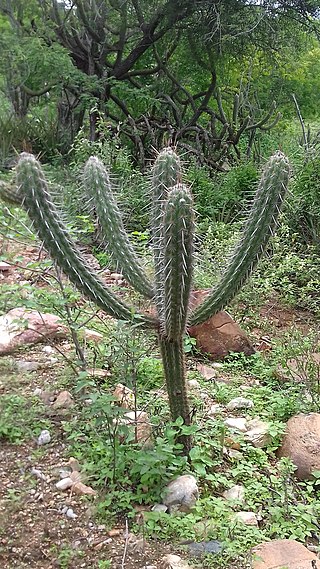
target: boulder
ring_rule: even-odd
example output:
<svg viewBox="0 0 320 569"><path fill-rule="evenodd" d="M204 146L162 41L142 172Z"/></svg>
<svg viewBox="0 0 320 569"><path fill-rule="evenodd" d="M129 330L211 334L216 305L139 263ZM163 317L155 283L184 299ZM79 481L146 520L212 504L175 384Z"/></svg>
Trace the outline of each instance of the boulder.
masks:
<svg viewBox="0 0 320 569"><path fill-rule="evenodd" d="M286 429L282 444L278 452L278 457L286 457L290 458L296 467L295 475L302 480L307 479L312 477L312 472L316 470L320 470L320 413L312 413L310 414L300 414L293 417L287 422Z"/></svg>
<svg viewBox="0 0 320 569"><path fill-rule="evenodd" d="M70 392L66 390L65 390L61 392L60 392L52 406L55 409L68 409L74 405L74 400Z"/></svg>
<svg viewBox="0 0 320 569"><path fill-rule="evenodd" d="M257 516L254 512L250 511L241 511L237 513L236 513L234 517L235 520L240 522L246 525L254 526L258 527L258 520Z"/></svg>
<svg viewBox="0 0 320 569"><path fill-rule="evenodd" d="M242 352L247 355L252 355L255 351L244 331L239 326L226 311L221 311L202 324L190 327L188 331L191 336L196 339L196 344L198 349L213 359L222 359L231 352ZM191 307L195 307L205 299L209 291L205 290L193 291L191 299Z"/></svg>
<svg viewBox="0 0 320 569"><path fill-rule="evenodd" d="M6 314L0 317L0 356L8 354L13 352L24 345L34 344L56 338L65 338L68 333L67 327L62 324L58 316L55 315L26 310L25 308L17 308L11 310Z"/></svg>
<svg viewBox="0 0 320 569"><path fill-rule="evenodd" d="M297 541L283 539L285 540L275 540L260 544L252 549L253 557L253 569L278 569L282 568L291 569L320 569L320 562L316 555L308 550L307 548Z"/></svg>
<svg viewBox="0 0 320 569"><path fill-rule="evenodd" d="M163 493L163 503L168 507L169 511L181 511L187 513L189 513L195 505L199 495L199 491L196 478L191 475L183 475L179 476L168 484Z"/></svg>
<svg viewBox="0 0 320 569"><path fill-rule="evenodd" d="M245 440L250 443L256 448L264 448L270 444L272 439L269 433L269 423L263 421L258 418L255 418L247 421L247 431L244 436Z"/></svg>
<svg viewBox="0 0 320 569"><path fill-rule="evenodd" d="M120 383L118 384L117 384L114 390L113 395L119 403L121 407L128 409L134 409L135 405L135 395L133 391L131 389Z"/></svg>

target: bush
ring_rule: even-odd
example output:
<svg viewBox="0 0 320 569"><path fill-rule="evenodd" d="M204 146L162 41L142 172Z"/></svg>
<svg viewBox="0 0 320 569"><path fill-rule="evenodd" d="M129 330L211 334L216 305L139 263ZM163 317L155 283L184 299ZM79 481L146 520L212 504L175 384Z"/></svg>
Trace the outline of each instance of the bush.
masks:
<svg viewBox="0 0 320 569"><path fill-rule="evenodd" d="M300 237L301 243L307 244L309 243L320 246L320 194L319 190L320 184L320 158L316 157L303 165L297 174L292 185L292 196L287 209L287 214L288 222L293 231L298 233Z"/></svg>

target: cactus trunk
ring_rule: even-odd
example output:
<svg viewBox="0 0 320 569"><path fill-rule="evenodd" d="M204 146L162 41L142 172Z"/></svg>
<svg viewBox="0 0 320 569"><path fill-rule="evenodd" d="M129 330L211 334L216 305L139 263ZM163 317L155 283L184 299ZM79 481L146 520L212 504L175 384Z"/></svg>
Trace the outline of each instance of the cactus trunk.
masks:
<svg viewBox="0 0 320 569"><path fill-rule="evenodd" d="M181 417L187 426L191 424L191 419L187 393L186 380L186 370L183 346L183 338L181 337L175 340L168 339L160 334L158 338L162 358L171 414L174 421ZM178 439L183 445L185 453L190 451L192 444L191 435L183 435Z"/></svg>

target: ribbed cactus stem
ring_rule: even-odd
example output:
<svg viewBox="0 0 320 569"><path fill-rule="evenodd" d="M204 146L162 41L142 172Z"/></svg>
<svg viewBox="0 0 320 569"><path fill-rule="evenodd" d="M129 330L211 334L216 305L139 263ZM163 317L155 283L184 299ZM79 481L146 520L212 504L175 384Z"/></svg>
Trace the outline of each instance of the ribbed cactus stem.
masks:
<svg viewBox="0 0 320 569"><path fill-rule="evenodd" d="M191 418L187 395L185 371L186 369L184 358L183 343L183 338L181 337L177 340L169 340L161 335L159 335L159 342L163 364L169 401L171 416L174 421L180 417L182 417L185 425L191 425ZM184 447L185 452L188 453L192 445L192 441L191 436L185 435L179 439Z"/></svg>
<svg viewBox="0 0 320 569"><path fill-rule="evenodd" d="M230 302L250 274L268 244L269 239L276 227L278 218L289 181L290 168L288 160L281 152L277 152L266 164L241 238L236 246L225 271L218 282L201 305L196 308L191 315L190 320L191 326L204 322Z"/></svg>
<svg viewBox="0 0 320 569"><path fill-rule="evenodd" d="M193 270L193 254L194 224L193 205L190 191L185 185L179 184L170 190L164 207L163 230L163 260L164 264L163 275L163 320L160 318L160 325L164 335L169 339L175 340L185 334L188 307L191 289Z"/></svg>
<svg viewBox="0 0 320 569"><path fill-rule="evenodd" d="M148 298L152 298L154 295L153 285L149 281L146 275L141 262L134 249L124 228L121 214L113 194L109 174L100 160L95 157L91 157L85 165L84 174L85 182L90 194L93 198L100 225L109 250L118 264L125 277L132 286L140 293Z"/></svg>
<svg viewBox="0 0 320 569"><path fill-rule="evenodd" d="M151 317L137 313L131 308L119 300L108 290L96 274L92 271L68 234L68 230L63 223L50 195L44 175L40 165L32 155L23 153L17 166L17 187L24 207L28 213L40 238L44 243L46 249L75 286L107 313L118 319L143 323L154 328L156 321Z"/></svg>
<svg viewBox="0 0 320 569"><path fill-rule="evenodd" d="M162 297L164 280L163 275L164 264L163 263L163 219L164 207L168 194L169 189L181 182L182 173L181 168L181 163L179 158L172 148L168 147L162 150L158 155L152 169L152 178L151 182L152 188L152 241L154 256L155 284L155 291L156 293L155 300L160 318L162 317L163 307Z"/></svg>

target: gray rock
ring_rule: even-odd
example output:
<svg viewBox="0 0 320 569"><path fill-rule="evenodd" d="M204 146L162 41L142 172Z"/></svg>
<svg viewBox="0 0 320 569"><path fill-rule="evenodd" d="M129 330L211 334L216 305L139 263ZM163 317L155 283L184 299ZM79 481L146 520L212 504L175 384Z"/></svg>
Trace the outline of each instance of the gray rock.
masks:
<svg viewBox="0 0 320 569"><path fill-rule="evenodd" d="M263 448L267 446L271 441L271 437L268 431L269 429L269 423L263 421L257 418L247 421L247 431L244 436L245 440L251 443L254 447L259 448Z"/></svg>
<svg viewBox="0 0 320 569"><path fill-rule="evenodd" d="M214 416L221 413L223 410L223 406L219 404L213 404L208 411L208 416Z"/></svg>
<svg viewBox="0 0 320 569"><path fill-rule="evenodd" d="M69 477L67 477L60 480L56 483L56 488L59 490L65 490L69 488L74 484L73 480Z"/></svg>
<svg viewBox="0 0 320 569"><path fill-rule="evenodd" d="M188 513L194 506L199 496L199 491L195 477L191 475L183 475L178 477L167 485L164 491L163 503L168 507L169 511L177 511L177 510Z"/></svg>
<svg viewBox="0 0 320 569"><path fill-rule="evenodd" d="M246 525L254 526L258 526L258 520L257 516L254 512L248 511L242 511L235 514L234 519L245 524Z"/></svg>
<svg viewBox="0 0 320 569"><path fill-rule="evenodd" d="M242 485L234 485L229 489L224 492L222 494L225 499L230 500L236 500L242 502L243 502L244 499L245 489Z"/></svg>
<svg viewBox="0 0 320 569"><path fill-rule="evenodd" d="M37 362L31 361L17 360L19 361L16 361L17 370L20 372L32 372L38 370L41 366L41 364Z"/></svg>
<svg viewBox="0 0 320 569"><path fill-rule="evenodd" d="M221 551L222 547L221 543L219 541L215 540L210 540L212 541L195 542L188 544L188 547L189 551L193 556L200 557L205 554L213 554L218 553Z"/></svg>
<svg viewBox="0 0 320 569"><path fill-rule="evenodd" d="M184 561L182 560L181 556L170 554L164 556L161 560L160 565L160 569L191 569L189 565Z"/></svg>
<svg viewBox="0 0 320 569"><path fill-rule="evenodd" d="M40 470L33 467L30 472L31 472L31 474L40 480L46 481L46 477Z"/></svg>
<svg viewBox="0 0 320 569"><path fill-rule="evenodd" d="M50 443L51 440L51 436L48 430L42 430L40 434L37 441L38 446L41 446Z"/></svg>
<svg viewBox="0 0 320 569"><path fill-rule="evenodd" d="M238 397L233 399L229 402L227 406L227 410L232 411L238 409L246 409L253 408L254 406L254 402L250 399L249 399L242 397Z"/></svg>
<svg viewBox="0 0 320 569"><path fill-rule="evenodd" d="M247 428L247 421L245 418L241 417L236 418L232 417L225 419L224 423L226 426L237 431L244 432L246 432Z"/></svg>

